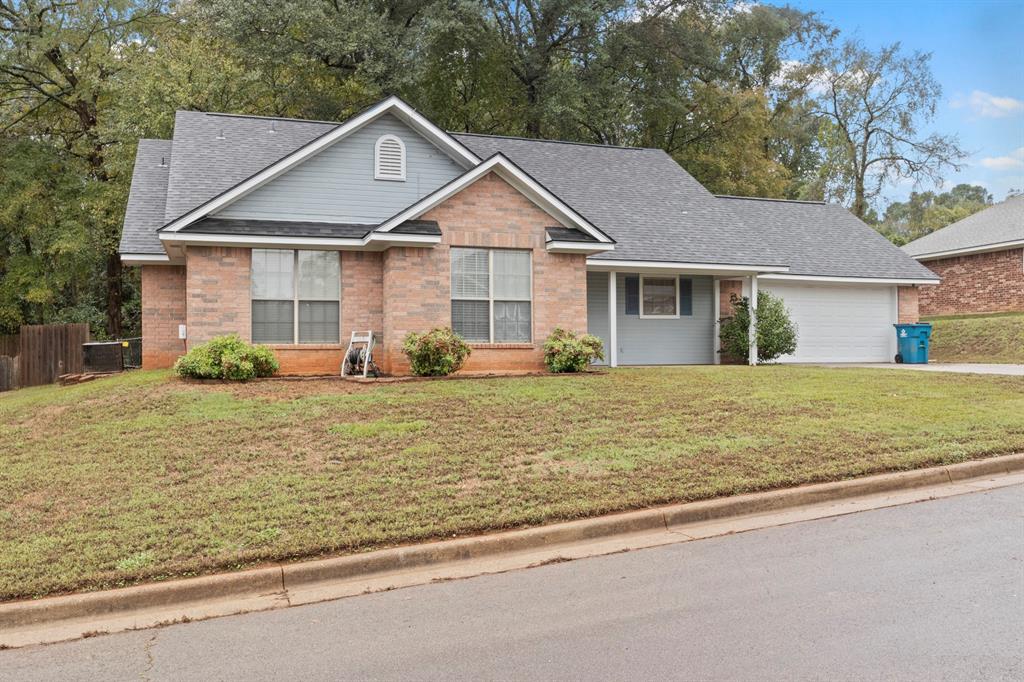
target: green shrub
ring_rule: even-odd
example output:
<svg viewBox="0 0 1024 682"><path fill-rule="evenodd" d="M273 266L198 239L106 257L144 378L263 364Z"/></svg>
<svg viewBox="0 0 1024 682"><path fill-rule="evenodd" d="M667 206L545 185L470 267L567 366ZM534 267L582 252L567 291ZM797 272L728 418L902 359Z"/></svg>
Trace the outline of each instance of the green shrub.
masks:
<svg viewBox="0 0 1024 682"><path fill-rule="evenodd" d="M413 373L419 376L446 376L461 369L471 352L470 347L449 328L436 328L422 335L411 331L404 339L403 351L409 359Z"/></svg>
<svg viewBox="0 0 1024 682"><path fill-rule="evenodd" d="M792 321L782 299L761 289L758 293L757 323L756 328L759 363L769 362L783 355L794 353L796 349L798 329ZM750 320L749 299L745 297L739 298L734 293L731 297L734 316L721 326L722 349L735 357L746 359L749 354L749 332Z"/></svg>
<svg viewBox="0 0 1024 682"><path fill-rule="evenodd" d="M179 376L202 379L225 379L237 381L245 381L252 378L271 376L279 370L279 364L271 350L265 346L248 344L235 334L215 338L208 342L194 347L185 355L177 360L173 369Z"/></svg>
<svg viewBox="0 0 1024 682"><path fill-rule="evenodd" d="M604 360L602 341L597 337L587 334L578 336L573 332L560 328L555 328L544 343L544 361L550 371L558 373L583 371L594 360Z"/></svg>

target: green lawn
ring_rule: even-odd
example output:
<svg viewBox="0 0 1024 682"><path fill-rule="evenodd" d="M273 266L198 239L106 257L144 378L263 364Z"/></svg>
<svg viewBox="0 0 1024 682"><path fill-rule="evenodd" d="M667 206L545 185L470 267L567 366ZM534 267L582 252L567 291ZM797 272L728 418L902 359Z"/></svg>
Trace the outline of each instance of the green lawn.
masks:
<svg viewBox="0 0 1024 682"><path fill-rule="evenodd" d="M246 566L269 560L346 553L402 543L588 516L614 511L1024 451L1024 378L929 374L883 370L740 366L617 370L605 374L362 385L335 381L273 381L239 385L182 383L161 372L138 372L71 387L39 387L0 395L0 600L103 587Z"/></svg>
<svg viewBox="0 0 1024 682"><path fill-rule="evenodd" d="M925 318L921 321L931 322L933 326L930 353L930 360L937 362L1020 363L1024 363L1024 313L1008 313L1004 314L951 316Z"/></svg>

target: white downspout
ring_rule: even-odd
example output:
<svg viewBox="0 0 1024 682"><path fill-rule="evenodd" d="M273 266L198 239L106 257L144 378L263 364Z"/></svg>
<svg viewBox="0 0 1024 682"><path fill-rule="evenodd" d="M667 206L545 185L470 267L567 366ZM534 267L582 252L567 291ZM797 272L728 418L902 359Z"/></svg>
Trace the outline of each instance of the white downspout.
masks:
<svg viewBox="0 0 1024 682"><path fill-rule="evenodd" d="M756 327L757 321L758 281L756 274L751 274L750 279L749 310L750 314L749 339L749 351L748 364L753 366L757 364L758 353Z"/></svg>
<svg viewBox="0 0 1024 682"><path fill-rule="evenodd" d="M608 360L610 367L617 367L617 295L616 291L617 285L617 273L613 271L609 273L608 293L609 337Z"/></svg>

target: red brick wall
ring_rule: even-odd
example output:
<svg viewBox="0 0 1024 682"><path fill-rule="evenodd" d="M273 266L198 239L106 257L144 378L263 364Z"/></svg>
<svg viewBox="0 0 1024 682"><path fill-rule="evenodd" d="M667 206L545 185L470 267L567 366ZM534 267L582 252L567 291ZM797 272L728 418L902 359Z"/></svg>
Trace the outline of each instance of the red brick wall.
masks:
<svg viewBox="0 0 1024 682"><path fill-rule="evenodd" d="M742 292L743 284L742 280L722 280L719 282L720 290L719 304L720 306L720 317L724 318L731 317L732 313L731 297L734 293L738 297L742 297Z"/></svg>
<svg viewBox="0 0 1024 682"><path fill-rule="evenodd" d="M1020 311L1024 311L1024 249L1018 248L999 251L926 261L922 263L942 278L942 284L922 287L920 295L920 309L922 315L936 315Z"/></svg>
<svg viewBox="0 0 1024 682"><path fill-rule="evenodd" d="M188 320L188 339L189 347L200 344L220 335L235 333L247 341L251 339L251 309L250 288L251 250L247 248L188 246L186 253L186 300Z"/></svg>
<svg viewBox="0 0 1024 682"><path fill-rule="evenodd" d="M898 289L898 322L904 324L915 323L919 321L919 301L920 291L917 287L911 286L900 286Z"/></svg>
<svg viewBox="0 0 1024 682"><path fill-rule="evenodd" d="M141 319L142 323L143 351L142 363L144 369L170 368L176 359L184 353L184 344L178 337L178 325L186 323L185 289L186 279L184 266L160 265L146 265L141 267L142 302Z"/></svg>
<svg viewBox="0 0 1024 682"><path fill-rule="evenodd" d="M545 249L545 228L558 223L493 172L423 216L425 220L437 220L442 232L442 243L433 249L393 248L384 253L383 274L383 300L384 352L381 359L387 372L400 373L408 372L408 361L401 352L402 339L410 331L422 332L437 326L450 326L450 246L531 249L533 254L533 344L475 344L465 371L543 369L541 345L553 328L558 325L583 333L587 329L585 255L548 254Z"/></svg>

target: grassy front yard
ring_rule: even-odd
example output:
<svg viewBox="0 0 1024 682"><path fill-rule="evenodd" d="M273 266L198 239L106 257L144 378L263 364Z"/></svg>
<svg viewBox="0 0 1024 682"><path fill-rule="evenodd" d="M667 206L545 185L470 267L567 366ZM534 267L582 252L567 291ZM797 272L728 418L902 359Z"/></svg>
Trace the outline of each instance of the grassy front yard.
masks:
<svg viewBox="0 0 1024 682"><path fill-rule="evenodd" d="M310 557L599 514L613 511L1024 451L1024 379L873 370L782 367L697 367L665 369L624 369L601 375L357 385L335 381L265 382L238 385L181 383L165 373L139 372L69 388L43 387L0 395L0 600L242 567L271 559Z"/></svg>
<svg viewBox="0 0 1024 682"><path fill-rule="evenodd" d="M922 320L933 324L930 354L930 360L937 362L1018 363L1024 363L1024 313L1007 313L1005 314L952 316L926 318Z"/></svg>

